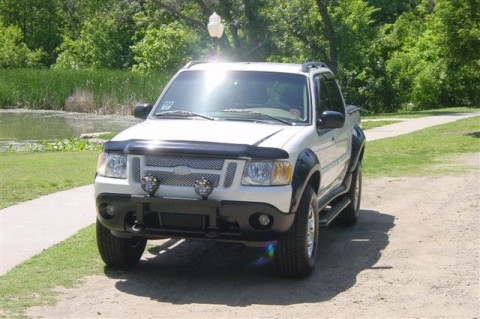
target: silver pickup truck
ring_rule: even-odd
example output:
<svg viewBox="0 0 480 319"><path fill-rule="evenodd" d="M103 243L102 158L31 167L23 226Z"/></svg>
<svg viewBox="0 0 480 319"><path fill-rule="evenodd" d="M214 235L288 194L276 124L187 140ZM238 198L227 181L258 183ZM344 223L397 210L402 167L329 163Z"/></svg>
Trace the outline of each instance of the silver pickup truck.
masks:
<svg viewBox="0 0 480 319"><path fill-rule="evenodd" d="M132 267L142 256L148 239L179 238L237 242L247 245L273 247L273 257L279 273L284 276L299 278L307 277L313 270L317 256L319 227L328 225L333 221L349 227L357 221L361 195L361 166L365 145L365 137L360 126L360 115L358 107L346 105L333 74L324 63L312 62L301 64L257 63L231 63L198 61L187 64L169 82L154 105L144 104L135 106L135 116L145 120L122 132L106 143L99 158L94 186L97 211L97 241L100 254L106 265L112 267Z"/></svg>

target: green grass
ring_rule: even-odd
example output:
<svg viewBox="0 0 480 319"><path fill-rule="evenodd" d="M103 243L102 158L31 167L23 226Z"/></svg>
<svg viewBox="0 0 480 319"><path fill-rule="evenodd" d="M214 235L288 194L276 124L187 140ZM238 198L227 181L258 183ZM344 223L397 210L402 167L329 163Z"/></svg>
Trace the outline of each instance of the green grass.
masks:
<svg viewBox="0 0 480 319"><path fill-rule="evenodd" d="M84 91L93 94L94 108L98 109L108 103L116 105L129 105L135 102L154 102L169 79L170 74L161 74L143 75L135 72L114 70L68 70L46 69L0 69L0 108L20 108L64 110L65 100L77 91Z"/></svg>
<svg viewBox="0 0 480 319"><path fill-rule="evenodd" d="M0 278L0 318L23 317L27 308L37 305L53 304L58 293L53 289L60 286L68 288L80 283L80 279L88 275L101 274L104 268L96 249L95 228L93 225L86 228L59 244L45 250L40 254L19 265Z"/></svg>
<svg viewBox="0 0 480 319"><path fill-rule="evenodd" d="M369 142L367 143L363 165L364 172L366 176L376 177L381 176L412 176L438 174L446 173L444 169L440 168L438 170L432 169L436 166L452 156L468 153L480 152L480 117L474 117L461 120L449 124L437 126L403 136Z"/></svg>
<svg viewBox="0 0 480 319"><path fill-rule="evenodd" d="M362 126L363 130L365 130L383 126L398 123L402 121L398 120L379 120L377 121L362 121Z"/></svg>
<svg viewBox="0 0 480 319"><path fill-rule="evenodd" d="M94 176L96 167L96 163L99 151L82 151L80 152L38 152L32 153L10 152L0 152L0 209L14 204L58 191L92 183Z"/></svg>
<svg viewBox="0 0 480 319"><path fill-rule="evenodd" d="M452 107L448 108L443 108L428 110L409 112L386 113L372 114L362 113L362 119L388 118L415 118L428 116L453 114L460 113L469 113L480 112L480 107L472 108L474 107Z"/></svg>
<svg viewBox="0 0 480 319"><path fill-rule="evenodd" d="M90 226L80 231L74 236L19 265L0 278L0 317L21 317L28 308L37 305L51 304L55 302L55 287L71 287L79 284L85 276L103 273L103 265L97 251L95 240L94 227ZM404 136L368 142L363 165L365 177L386 176L401 176L443 174L445 170L431 170L440 161L453 156L480 151L480 116L430 128ZM80 171L76 179L91 182L96 153L92 152L77 152L79 153L9 154L1 154L1 163L2 177L6 162L3 156L7 155L10 174L10 178L30 180L20 188L28 188L35 184L35 179L30 178L30 174L39 169L32 164L31 171L23 170L24 161L36 163L41 167L50 160L55 161L52 167L57 166L54 170L50 169L51 183L60 184L65 177L63 172ZM2 189L2 194L14 192L16 183L12 182L9 187ZM82 169L82 160L89 163ZM64 157L56 159L59 155ZM73 164L77 165L72 169Z"/></svg>

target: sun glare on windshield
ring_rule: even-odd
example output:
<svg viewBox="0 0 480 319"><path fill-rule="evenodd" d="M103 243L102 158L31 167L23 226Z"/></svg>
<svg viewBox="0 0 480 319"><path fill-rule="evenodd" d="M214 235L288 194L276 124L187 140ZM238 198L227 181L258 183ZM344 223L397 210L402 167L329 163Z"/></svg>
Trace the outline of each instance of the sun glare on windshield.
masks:
<svg viewBox="0 0 480 319"><path fill-rule="evenodd" d="M227 71L223 69L218 68L214 68L214 69L207 71L205 75L206 77L206 83L205 81L206 88L206 92L208 93L212 91L220 85L222 84L225 79L227 75Z"/></svg>

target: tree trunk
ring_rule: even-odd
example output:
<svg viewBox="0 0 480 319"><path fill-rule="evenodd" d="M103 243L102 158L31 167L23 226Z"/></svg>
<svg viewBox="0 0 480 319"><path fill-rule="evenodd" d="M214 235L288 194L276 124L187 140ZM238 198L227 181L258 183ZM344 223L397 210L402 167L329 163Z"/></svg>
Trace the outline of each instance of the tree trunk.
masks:
<svg viewBox="0 0 480 319"><path fill-rule="evenodd" d="M336 38L334 27L329 15L328 11L327 6L324 0L316 0L316 3L323 22L325 27L324 30L324 37L328 40L329 44L329 57L327 63L330 68L334 74L337 74L338 66L338 54L336 45L336 41L335 36Z"/></svg>

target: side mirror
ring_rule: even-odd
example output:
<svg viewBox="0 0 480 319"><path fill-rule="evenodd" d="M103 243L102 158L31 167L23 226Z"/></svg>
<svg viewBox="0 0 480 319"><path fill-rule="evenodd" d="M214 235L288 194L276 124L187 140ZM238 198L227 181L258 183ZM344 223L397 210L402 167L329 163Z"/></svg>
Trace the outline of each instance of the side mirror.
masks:
<svg viewBox="0 0 480 319"><path fill-rule="evenodd" d="M345 120L345 118L343 114L339 112L331 111L326 111L322 113L320 117L317 121L317 125L319 129L328 129L339 128L343 127Z"/></svg>
<svg viewBox="0 0 480 319"><path fill-rule="evenodd" d="M145 120L148 116L152 109L153 105L149 104L137 104L134 109L134 116L135 118L139 118Z"/></svg>

